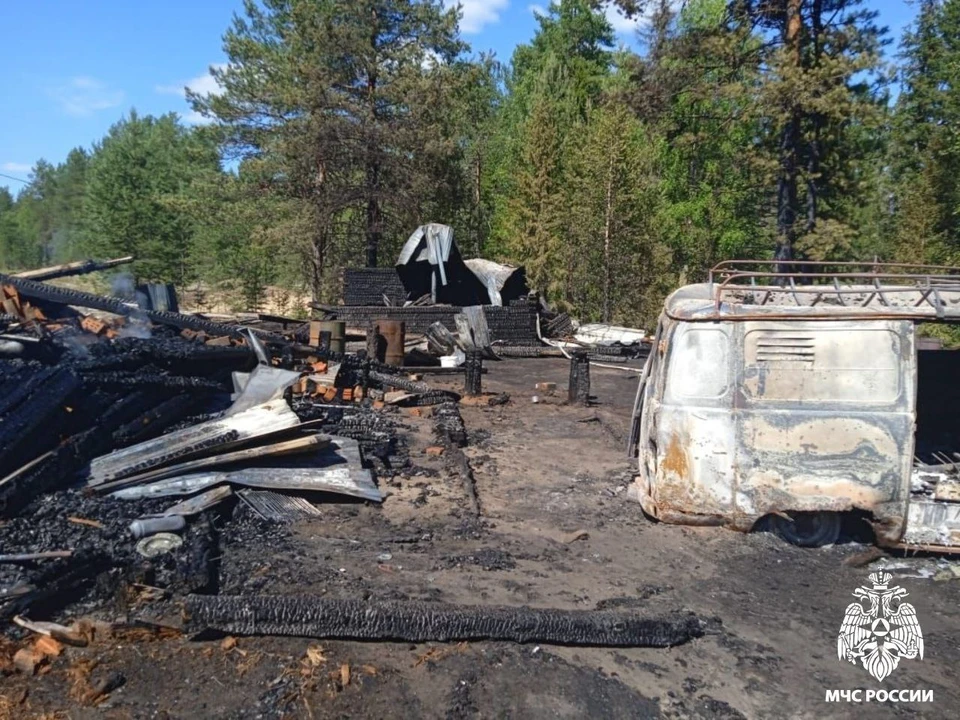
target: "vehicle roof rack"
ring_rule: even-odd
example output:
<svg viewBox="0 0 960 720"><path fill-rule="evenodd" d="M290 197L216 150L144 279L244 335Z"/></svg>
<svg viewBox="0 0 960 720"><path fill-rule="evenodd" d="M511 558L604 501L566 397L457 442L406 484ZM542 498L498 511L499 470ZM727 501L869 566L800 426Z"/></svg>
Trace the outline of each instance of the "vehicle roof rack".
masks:
<svg viewBox="0 0 960 720"><path fill-rule="evenodd" d="M728 260L717 264L710 271L708 284L713 302L713 317L743 317L755 314L767 318L776 316L840 318L864 316L906 318L928 321L960 321L960 267L921 264L756 260Z"/></svg>

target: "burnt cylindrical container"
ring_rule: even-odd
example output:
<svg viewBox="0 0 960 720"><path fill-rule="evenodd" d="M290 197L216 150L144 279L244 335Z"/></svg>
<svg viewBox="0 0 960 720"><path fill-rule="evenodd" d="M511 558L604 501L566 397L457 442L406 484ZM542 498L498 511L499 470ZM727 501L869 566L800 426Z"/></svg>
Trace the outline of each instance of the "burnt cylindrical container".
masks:
<svg viewBox="0 0 960 720"><path fill-rule="evenodd" d="M318 349L321 355L325 355L330 352L331 340L331 333L327 331L321 331L319 334Z"/></svg>
<svg viewBox="0 0 960 720"><path fill-rule="evenodd" d="M385 320L381 320L377 322L378 328L377 334L383 337L385 346L383 362L390 366L402 367L404 363L405 335L405 323L401 321Z"/></svg>
<svg viewBox="0 0 960 720"><path fill-rule="evenodd" d="M149 518L143 518L133 521L129 527L134 538L138 539L154 535L161 532L177 532L186 528L186 521L184 517L179 515L172 515L163 517Z"/></svg>
<svg viewBox="0 0 960 720"><path fill-rule="evenodd" d="M343 321L322 321L320 324L320 333L328 332L330 334L329 351L335 353L344 354L346 348L345 329L347 324Z"/></svg>

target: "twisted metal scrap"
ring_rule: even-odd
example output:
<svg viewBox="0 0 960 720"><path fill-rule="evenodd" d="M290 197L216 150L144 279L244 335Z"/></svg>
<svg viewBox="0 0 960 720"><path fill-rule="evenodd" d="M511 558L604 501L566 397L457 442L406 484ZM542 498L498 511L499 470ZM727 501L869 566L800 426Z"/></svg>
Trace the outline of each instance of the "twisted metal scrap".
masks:
<svg viewBox="0 0 960 720"><path fill-rule="evenodd" d="M684 643L703 634L704 623L694 615L676 615L664 617L644 617L628 612L567 610L493 606L481 607L410 601L366 601L305 596L213 596L191 595L186 598L187 628L192 632L211 629L238 635L268 635L418 642L437 642L479 640L497 640L587 646L632 647L670 647Z"/></svg>

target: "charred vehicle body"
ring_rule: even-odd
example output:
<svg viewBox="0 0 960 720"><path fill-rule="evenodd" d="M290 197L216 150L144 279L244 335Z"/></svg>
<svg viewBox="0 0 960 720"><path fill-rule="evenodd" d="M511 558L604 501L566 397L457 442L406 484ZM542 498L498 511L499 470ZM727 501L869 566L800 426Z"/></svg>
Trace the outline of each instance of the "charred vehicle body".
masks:
<svg viewBox="0 0 960 720"><path fill-rule="evenodd" d="M792 263L791 272L781 272L774 263L730 261L713 268L708 282L680 288L667 299L649 359L643 371L634 408L630 451L638 458L639 473L630 491L648 515L669 523L727 526L747 532L765 520L785 539L801 545L824 545L837 540L845 513L859 515L871 523L878 545L944 551L960 551L960 453L960 413L959 352L918 349L917 327L922 323L960 323L960 268L923 266Z"/></svg>

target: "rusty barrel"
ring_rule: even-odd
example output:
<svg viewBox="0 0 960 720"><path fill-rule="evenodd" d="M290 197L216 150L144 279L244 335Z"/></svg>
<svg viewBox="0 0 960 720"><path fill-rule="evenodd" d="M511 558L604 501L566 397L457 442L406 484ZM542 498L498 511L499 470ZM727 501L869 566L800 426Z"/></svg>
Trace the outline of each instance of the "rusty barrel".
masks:
<svg viewBox="0 0 960 720"><path fill-rule="evenodd" d="M405 323L401 321L387 320L379 320L377 324L377 334L383 337L385 347L383 361L388 365L401 367L404 363L405 333Z"/></svg>
<svg viewBox="0 0 960 720"><path fill-rule="evenodd" d="M346 349L345 330L345 321L322 321L320 324L320 332L330 332L330 339L329 350L335 353L344 354Z"/></svg>

